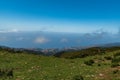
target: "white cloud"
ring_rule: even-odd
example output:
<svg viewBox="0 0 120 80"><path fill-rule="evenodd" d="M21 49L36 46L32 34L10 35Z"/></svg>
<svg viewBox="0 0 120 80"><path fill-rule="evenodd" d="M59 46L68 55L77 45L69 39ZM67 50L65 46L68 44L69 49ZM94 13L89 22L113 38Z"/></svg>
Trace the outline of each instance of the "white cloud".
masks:
<svg viewBox="0 0 120 80"><path fill-rule="evenodd" d="M68 39L64 38L63 38L59 41L63 43L69 42L68 41Z"/></svg>
<svg viewBox="0 0 120 80"><path fill-rule="evenodd" d="M17 29L14 29L10 30L10 32L19 32L19 30Z"/></svg>
<svg viewBox="0 0 120 80"><path fill-rule="evenodd" d="M37 37L34 42L36 43L43 44L49 42L50 40L44 37Z"/></svg>
<svg viewBox="0 0 120 80"><path fill-rule="evenodd" d="M15 32L19 32L19 30L17 29L13 29L9 30L0 30L0 33L4 33Z"/></svg>

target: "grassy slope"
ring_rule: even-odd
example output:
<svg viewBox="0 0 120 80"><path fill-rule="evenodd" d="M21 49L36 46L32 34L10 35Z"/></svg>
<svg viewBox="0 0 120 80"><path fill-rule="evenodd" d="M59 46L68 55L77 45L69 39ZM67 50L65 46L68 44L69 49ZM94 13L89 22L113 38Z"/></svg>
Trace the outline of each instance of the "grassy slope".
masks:
<svg viewBox="0 0 120 80"><path fill-rule="evenodd" d="M73 77L77 75L82 75L84 78L84 80L120 80L120 70L118 73L114 74L113 75L113 71L120 69L120 67L111 68L111 61L105 59L104 57L107 56L113 56L116 52L120 52L120 51L117 51L111 52L101 55L90 56L85 58L68 59L52 57L48 57L40 56L32 54L27 54L23 53L19 54L12 54L8 52L4 51L0 51L0 68L3 69L8 68L17 68L14 71L14 79L11 79L12 80L74 80ZM92 59L96 62L91 66L86 65L85 66L84 61ZM102 66L98 66L99 63ZM1 77L0 80L3 80ZM9 80L9 79L5 79L5 80Z"/></svg>

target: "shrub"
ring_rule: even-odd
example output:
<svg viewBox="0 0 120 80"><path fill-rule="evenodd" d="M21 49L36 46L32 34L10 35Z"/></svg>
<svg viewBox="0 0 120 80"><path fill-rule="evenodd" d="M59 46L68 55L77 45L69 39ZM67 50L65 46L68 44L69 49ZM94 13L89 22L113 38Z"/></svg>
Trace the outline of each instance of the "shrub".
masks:
<svg viewBox="0 0 120 80"><path fill-rule="evenodd" d="M119 61L120 63L120 56L114 56L114 57L111 62L112 62L112 63L111 67L115 67L120 66Z"/></svg>
<svg viewBox="0 0 120 80"><path fill-rule="evenodd" d="M119 63L120 61L120 57L115 57L112 59L112 63Z"/></svg>
<svg viewBox="0 0 120 80"><path fill-rule="evenodd" d="M115 67L120 66L118 63L113 63L112 62L111 67Z"/></svg>
<svg viewBox="0 0 120 80"><path fill-rule="evenodd" d="M116 52L118 53L114 54L114 57L119 56L120 56L120 52Z"/></svg>
<svg viewBox="0 0 120 80"><path fill-rule="evenodd" d="M114 70L113 73L114 74L118 73L120 71L118 70Z"/></svg>
<svg viewBox="0 0 120 80"><path fill-rule="evenodd" d="M112 60L112 57L110 56L105 56L104 58L107 60Z"/></svg>
<svg viewBox="0 0 120 80"><path fill-rule="evenodd" d="M91 66L94 64L94 60L87 60L89 61L85 61L84 64Z"/></svg>
<svg viewBox="0 0 120 80"><path fill-rule="evenodd" d="M7 78L5 77L12 78L13 78L13 69L0 69L0 77Z"/></svg>
<svg viewBox="0 0 120 80"><path fill-rule="evenodd" d="M84 80L83 76L79 75L77 75L73 77L73 80Z"/></svg>
<svg viewBox="0 0 120 80"><path fill-rule="evenodd" d="M101 66L101 64L98 64L98 66Z"/></svg>

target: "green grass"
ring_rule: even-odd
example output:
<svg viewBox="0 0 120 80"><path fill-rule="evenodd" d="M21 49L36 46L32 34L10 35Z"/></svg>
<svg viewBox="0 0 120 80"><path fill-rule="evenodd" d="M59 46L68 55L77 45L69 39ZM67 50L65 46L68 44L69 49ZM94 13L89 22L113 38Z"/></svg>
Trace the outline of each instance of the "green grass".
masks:
<svg viewBox="0 0 120 80"><path fill-rule="evenodd" d="M14 77L12 79L1 77L0 76L0 80L75 80L74 76L81 76L85 79L83 80L120 80L120 66L112 68L111 65L111 60L107 60L103 57L109 56L113 57L113 56L116 52L120 52L120 51L116 51L107 53L102 55L88 56L90 57L80 58L73 59L57 58L52 56L48 57L31 54L24 53L20 53L16 54L10 53L6 51L0 51L0 69L9 69L14 68ZM90 66L83 63L86 61L91 60L91 59L95 61L96 62L92 65ZM117 71L117 72L114 71L118 70Z"/></svg>

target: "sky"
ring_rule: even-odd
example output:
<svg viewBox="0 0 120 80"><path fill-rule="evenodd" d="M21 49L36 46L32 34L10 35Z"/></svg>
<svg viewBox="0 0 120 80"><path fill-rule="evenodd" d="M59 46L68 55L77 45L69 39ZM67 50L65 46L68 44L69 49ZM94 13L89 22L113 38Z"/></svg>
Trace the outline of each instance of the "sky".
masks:
<svg viewBox="0 0 120 80"><path fill-rule="evenodd" d="M58 32L62 32L81 33L89 33L100 30L103 30L107 32L113 33L117 33L120 28L120 0L0 0L0 32L9 31L17 32L18 31L43 31Z"/></svg>

